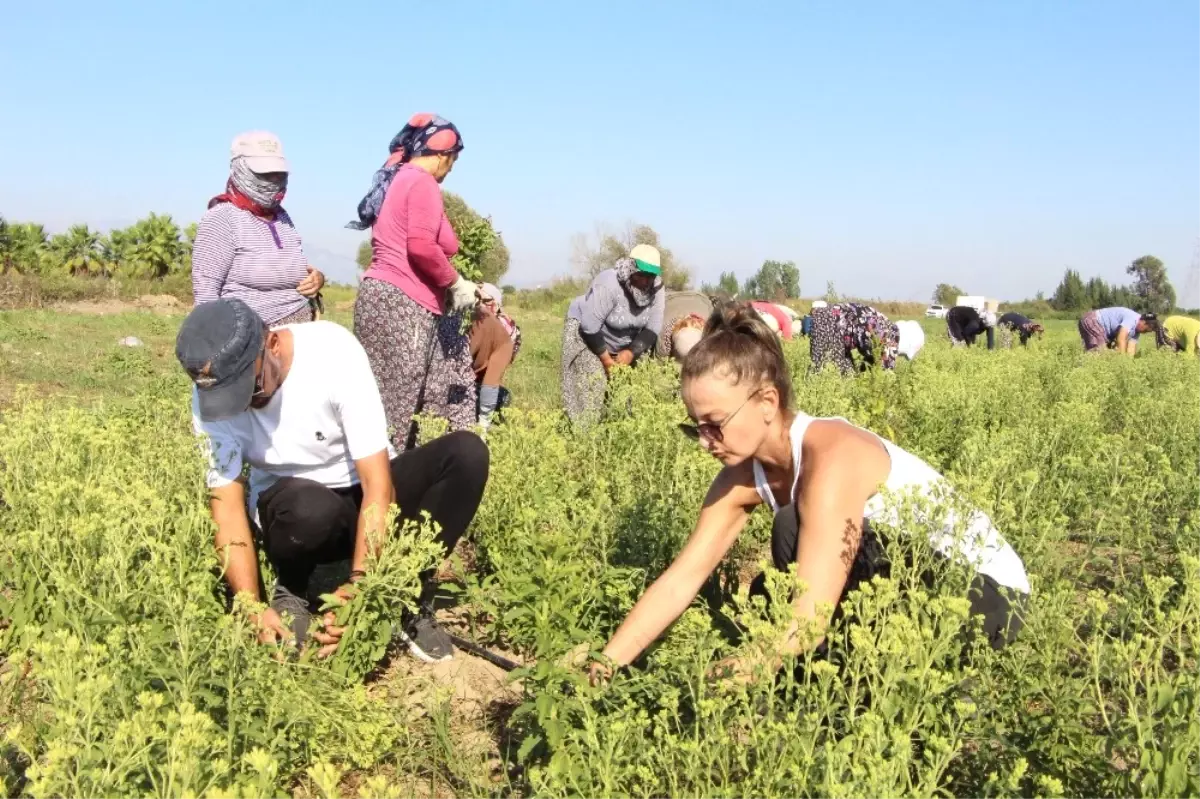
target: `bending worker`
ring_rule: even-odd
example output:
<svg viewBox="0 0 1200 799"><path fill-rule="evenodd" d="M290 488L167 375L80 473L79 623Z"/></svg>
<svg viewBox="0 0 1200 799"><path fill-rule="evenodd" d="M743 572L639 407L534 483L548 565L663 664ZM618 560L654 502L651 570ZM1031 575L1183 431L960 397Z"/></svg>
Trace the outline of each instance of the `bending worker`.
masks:
<svg viewBox="0 0 1200 799"><path fill-rule="evenodd" d="M793 340L793 325L799 316L791 309L777 303L756 300L749 303L765 324L785 340Z"/></svg>
<svg viewBox="0 0 1200 799"><path fill-rule="evenodd" d="M923 345L925 337L918 324L915 331L907 325L903 328L873 307L856 303L839 303L812 308L811 361L813 371L819 371L827 361L836 364L843 375L852 373L856 368L854 356L858 356L860 363L858 370L863 371L876 364L875 351L877 345L881 354L881 367L886 370L895 369L897 354L904 354L911 359ZM911 338L902 345L901 336L902 331ZM914 337L919 335L919 343Z"/></svg>
<svg viewBox="0 0 1200 799"><path fill-rule="evenodd" d="M515 356L515 340L498 315L502 297L501 289L486 282L480 288L480 299L475 310L469 336L470 348L478 391L478 422L485 431L490 425L492 414L503 404L502 399L506 393L502 386L503 376Z"/></svg>
<svg viewBox="0 0 1200 799"><path fill-rule="evenodd" d="M1140 334L1151 331L1155 332L1160 346L1165 343L1164 334L1156 316L1151 313L1141 314L1129 308L1118 306L1089 311L1079 319L1078 328L1085 351L1095 351L1103 348L1112 349L1131 356L1135 355Z"/></svg>
<svg viewBox="0 0 1200 799"><path fill-rule="evenodd" d="M996 322L994 314L988 312L984 315L980 314L978 310L970 306L954 306L946 315L947 331L952 342L952 346L973 346L976 338L980 333L986 333L987 347L991 351L995 348L994 329Z"/></svg>
<svg viewBox="0 0 1200 799"><path fill-rule="evenodd" d="M683 363L682 394L691 422L679 427L724 465L709 489L691 535L673 562L646 590L604 648L605 661L591 665L593 682L607 677L612 666L629 665L683 613L744 530L751 511L763 504L775 514L771 540L773 566L781 571L793 566L806 589L792 600L791 621L782 641L761 659L734 661L732 671L748 677L765 665L768 679L785 657L821 646L828 621L821 607L838 604L855 586L888 569L878 526L897 531L922 530L918 545L936 558L960 562L975 574L968 590L971 614L983 616L983 633L995 649L1013 640L1022 623L1016 611L1031 588L1021 559L981 510L960 507L946 479L923 461L889 441L839 418L814 418L792 408L793 387L780 342L747 305L728 304L714 313L702 338ZM888 499L910 491L928 503L917 525Z"/></svg>
<svg viewBox="0 0 1200 799"><path fill-rule="evenodd" d="M1027 346L1028 341L1036 334L1040 337L1044 332L1043 326L1021 314L1010 311L1000 316L997 324L1001 331L1001 347L1007 349L1011 347L1013 333L1019 333L1021 346Z"/></svg>
<svg viewBox="0 0 1200 799"><path fill-rule="evenodd" d="M1174 345L1176 351L1180 351L1191 354L1200 354L1200 320L1191 317L1179 315L1174 315L1166 318L1162 324L1166 337L1170 343Z"/></svg>
<svg viewBox="0 0 1200 799"><path fill-rule="evenodd" d="M642 244L634 247L628 257L620 258L613 268L602 271L594 278L586 294L576 297L568 309L562 340L561 386L564 409L573 423L586 425L598 420L603 405L608 376L614 368L631 365L646 352L653 350L662 331L665 311L665 295L659 251L654 247Z"/></svg>
<svg viewBox="0 0 1200 799"><path fill-rule="evenodd" d="M348 597L346 587L366 574L369 550L390 534L384 527L389 505L398 504L402 520L419 520L426 512L439 527L438 538L447 556L472 520L481 501L489 470L489 451L478 435L461 430L399 454L390 442L384 408L365 349L349 331L334 322L320 321L269 328L242 300L229 299L200 304L185 319L176 338L176 357L195 384L192 394L193 426L210 461L207 476L217 549L230 592L262 600L256 540L278 577L268 608L252 618L264 642L282 638L304 643L324 593ZM425 572L418 612L399 617L400 635L417 658L430 662L452 658L452 641L433 618L431 602L436 585L433 571ZM311 635L326 656L336 648L343 632L328 613ZM240 479L244 463L250 465L248 497Z"/></svg>
<svg viewBox="0 0 1200 799"><path fill-rule="evenodd" d="M655 353L658 357L673 357L681 361L700 339L704 325L713 310L712 299L700 292L690 291L666 292L663 334L658 337Z"/></svg>

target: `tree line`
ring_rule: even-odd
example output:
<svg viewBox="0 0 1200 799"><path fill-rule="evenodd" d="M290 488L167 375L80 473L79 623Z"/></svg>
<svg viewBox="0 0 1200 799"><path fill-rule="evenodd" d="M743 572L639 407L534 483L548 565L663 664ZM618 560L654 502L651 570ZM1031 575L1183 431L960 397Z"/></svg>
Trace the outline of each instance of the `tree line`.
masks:
<svg viewBox="0 0 1200 799"><path fill-rule="evenodd" d="M1126 274L1132 276L1133 282L1127 285L1111 284L1099 277L1092 277L1085 282L1078 270L1067 269L1052 295L1047 299L1042 291L1032 300L1005 304L1033 308L1038 306L1047 307L1054 311L1075 313L1115 306L1128 307L1141 313L1167 314L1176 308L1177 293L1169 280L1164 263L1155 256L1146 255L1136 259L1126 267ZM957 297L969 293L952 284L939 283L933 292L932 303L949 307L954 305Z"/></svg>
<svg viewBox="0 0 1200 799"><path fill-rule="evenodd" d="M1083 311L1112 306L1126 306L1142 313L1151 312L1158 314L1167 314L1176 306L1176 293L1167 276L1165 266L1161 260L1150 254L1137 259L1127 266L1126 273L1134 278L1133 283L1126 285L1110 284L1098 277L1092 277L1085 283L1078 270L1067 269L1048 302L1055 310L1068 311Z"/></svg>
<svg viewBox="0 0 1200 799"><path fill-rule="evenodd" d="M757 272L740 282L733 271L722 272L716 284L703 283L701 287L702 292L709 295L729 299L780 301L800 297L800 278L799 269L793 261L778 261L769 259L764 261Z"/></svg>
<svg viewBox="0 0 1200 799"><path fill-rule="evenodd" d="M46 276L118 277L160 279L170 276L190 274L193 247L197 231L196 222L181 228L170 216L152 213L128 227L104 232L94 230L85 224L73 225L66 232L50 235L42 224L33 222L10 222L0 215L0 273ZM500 233L495 230L489 217L482 217L459 196L444 191L447 215L460 241L460 253L454 257L455 266L467 277L498 283L509 268L509 254ZM366 263L370 260L370 243L365 241ZM358 260L365 269L361 247Z"/></svg>
<svg viewBox="0 0 1200 799"><path fill-rule="evenodd" d="M49 235L42 224L29 222L10 222L0 216L0 273L51 276L123 277L161 279L169 275L190 273L192 248L196 234L196 223L181 229L169 215L152 214L130 226L103 233L91 229L85 224L73 225L64 233Z"/></svg>

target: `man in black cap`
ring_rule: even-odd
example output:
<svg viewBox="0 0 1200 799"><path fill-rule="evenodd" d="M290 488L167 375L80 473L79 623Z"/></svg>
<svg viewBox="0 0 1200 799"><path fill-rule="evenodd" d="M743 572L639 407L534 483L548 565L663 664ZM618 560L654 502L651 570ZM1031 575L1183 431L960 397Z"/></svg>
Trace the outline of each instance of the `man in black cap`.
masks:
<svg viewBox="0 0 1200 799"><path fill-rule="evenodd" d="M269 608L256 619L262 640L291 637L302 643L322 593L334 593L363 576L369 537L380 533L389 504L398 504L402 519L416 519L426 511L441 528L439 538L449 554L469 524L481 500L489 468L488 448L477 435L462 430L398 455L390 444L382 402L365 351L350 331L328 320L268 329L258 316L239 299L224 299L196 306L183 323L176 341L176 356L193 381L193 426L207 445L210 466L207 477L218 550L223 553L226 579L233 594L244 591L261 600L255 543L256 537L279 577ZM406 616L401 634L416 657L429 662L450 659L454 651L448 636L436 623L429 608L435 581L428 573L419 613ZM329 624L312 635L325 655L334 650L343 631ZM244 463L250 464L249 497L239 479ZM293 621L289 630L279 612L290 612Z"/></svg>

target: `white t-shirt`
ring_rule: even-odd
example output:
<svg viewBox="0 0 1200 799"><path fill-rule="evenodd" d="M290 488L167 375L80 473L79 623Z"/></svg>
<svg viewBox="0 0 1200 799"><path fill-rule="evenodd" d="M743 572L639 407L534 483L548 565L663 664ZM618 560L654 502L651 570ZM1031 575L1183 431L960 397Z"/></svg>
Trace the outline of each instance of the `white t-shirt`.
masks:
<svg viewBox="0 0 1200 799"><path fill-rule="evenodd" d="M206 423L199 418L197 392L193 391L193 426L198 436L205 438L210 467L206 478L209 489L231 484L240 475L243 462L251 464L248 502L249 516L257 522L257 501L260 494L281 477L302 477L332 488L348 487L360 482L353 462L386 449L390 460L397 456L389 441L384 407L364 349L351 332L330 320L277 327L291 331L294 340L293 359L288 375L265 408L247 410L227 420Z"/></svg>

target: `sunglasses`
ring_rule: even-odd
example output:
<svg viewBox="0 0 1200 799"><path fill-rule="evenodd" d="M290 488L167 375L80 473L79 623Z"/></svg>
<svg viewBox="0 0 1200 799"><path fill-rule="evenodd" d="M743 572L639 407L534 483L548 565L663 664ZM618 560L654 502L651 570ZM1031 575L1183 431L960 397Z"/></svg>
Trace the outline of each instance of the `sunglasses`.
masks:
<svg viewBox="0 0 1200 799"><path fill-rule="evenodd" d="M716 443L723 443L723 429L752 398L759 394L760 389L754 391L744 400L742 404L718 424L706 422L702 423L680 423L679 428L687 437L698 441L701 437Z"/></svg>
<svg viewBox="0 0 1200 799"><path fill-rule="evenodd" d="M256 362L262 365L256 368L256 373L254 385L254 391L251 397L252 404L257 400L267 399L263 382L265 375L265 371L266 342L264 337L263 345Z"/></svg>

